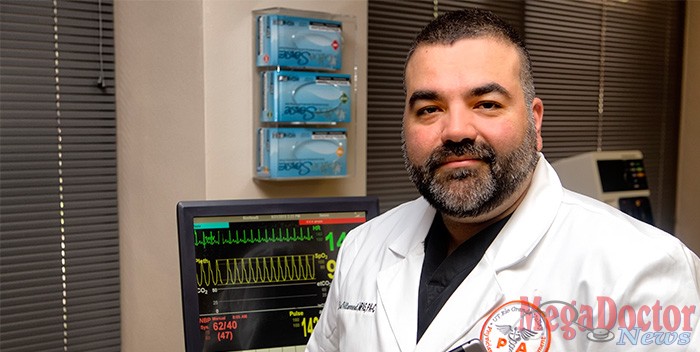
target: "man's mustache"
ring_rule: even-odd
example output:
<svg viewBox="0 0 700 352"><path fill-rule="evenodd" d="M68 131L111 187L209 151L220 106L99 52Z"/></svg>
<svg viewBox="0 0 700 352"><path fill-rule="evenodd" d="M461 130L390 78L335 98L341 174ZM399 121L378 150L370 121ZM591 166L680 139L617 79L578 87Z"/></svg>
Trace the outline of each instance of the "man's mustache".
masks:
<svg viewBox="0 0 700 352"><path fill-rule="evenodd" d="M448 141L433 151L426 162L424 167L432 173L443 164L447 162L450 158L461 157L467 157L482 160L488 164L493 164L495 160L495 152L491 146L485 143L476 143L469 139L465 139L459 142Z"/></svg>

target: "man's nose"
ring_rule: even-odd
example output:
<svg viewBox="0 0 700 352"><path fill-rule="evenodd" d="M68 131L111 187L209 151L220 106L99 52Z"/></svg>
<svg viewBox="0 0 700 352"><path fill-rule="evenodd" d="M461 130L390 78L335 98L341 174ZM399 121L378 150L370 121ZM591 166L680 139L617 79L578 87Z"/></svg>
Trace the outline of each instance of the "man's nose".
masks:
<svg viewBox="0 0 700 352"><path fill-rule="evenodd" d="M442 128L442 137L443 143L448 141L455 142L460 142L466 139L472 140L476 140L478 135L478 131L475 124L476 120L475 114L469 108L460 106L450 108L444 118Z"/></svg>

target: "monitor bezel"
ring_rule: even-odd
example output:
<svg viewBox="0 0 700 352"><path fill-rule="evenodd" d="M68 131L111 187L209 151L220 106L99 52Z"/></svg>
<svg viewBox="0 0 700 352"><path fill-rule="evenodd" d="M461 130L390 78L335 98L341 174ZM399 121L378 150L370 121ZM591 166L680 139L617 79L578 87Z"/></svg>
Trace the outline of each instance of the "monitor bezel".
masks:
<svg viewBox="0 0 700 352"><path fill-rule="evenodd" d="M293 214L327 212L366 211L366 221L379 214L378 198L373 196L349 196L347 197L278 198L257 199L181 201L177 204L178 243L179 247L181 292L184 335L186 352L202 352L202 344L199 328L199 300L196 284L196 265L195 248L192 239L192 234L194 230L193 221L195 217L284 214Z"/></svg>

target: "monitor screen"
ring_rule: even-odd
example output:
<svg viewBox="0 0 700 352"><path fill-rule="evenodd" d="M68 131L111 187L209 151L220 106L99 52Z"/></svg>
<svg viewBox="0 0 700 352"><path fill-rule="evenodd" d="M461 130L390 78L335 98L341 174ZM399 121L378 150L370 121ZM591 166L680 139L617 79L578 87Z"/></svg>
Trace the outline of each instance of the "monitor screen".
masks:
<svg viewBox="0 0 700 352"><path fill-rule="evenodd" d="M378 200L373 197L334 197L330 198L269 199L218 201L182 201L177 206L185 344L187 352L214 351L250 351L257 350L302 351L320 315L334 274L336 257L346 235L350 230L378 214Z"/></svg>

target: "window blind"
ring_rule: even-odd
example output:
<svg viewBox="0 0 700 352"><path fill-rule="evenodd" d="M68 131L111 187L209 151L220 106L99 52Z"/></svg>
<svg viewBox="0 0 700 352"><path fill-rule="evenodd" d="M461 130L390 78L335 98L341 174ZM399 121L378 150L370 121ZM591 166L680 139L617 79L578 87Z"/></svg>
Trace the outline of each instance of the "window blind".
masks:
<svg viewBox="0 0 700 352"><path fill-rule="evenodd" d="M526 1L525 22L526 41L531 53L537 94L544 100L545 112L542 131L544 144L543 152L551 161L583 152L599 150L641 150L644 155L655 225L669 232L673 231L675 213L677 146L678 135L684 2L632 1Z"/></svg>
<svg viewBox="0 0 700 352"><path fill-rule="evenodd" d="M111 0L79 1L51 0L2 0L0 6L0 351L120 351L119 263L118 241L113 28Z"/></svg>
<svg viewBox="0 0 700 352"><path fill-rule="evenodd" d="M401 128L404 102L402 76L404 61L409 45L419 30L433 18L433 3L429 1L410 1L402 2L373 0L368 2L368 76L367 89L368 93L367 150L367 194L378 196L382 212L409 199L415 198L418 194L408 177L404 167L401 149Z"/></svg>
<svg viewBox="0 0 700 352"><path fill-rule="evenodd" d="M382 212L418 195L407 176L400 151L400 133L404 99L401 79L404 58L411 40L418 30L437 13L468 7L476 7L490 9L508 21L523 33L532 57L536 91L544 101L545 113L543 126L544 154L551 161L587 151L604 150L639 149L644 153L656 226L672 231L674 217L680 75L684 2L628 1L417 1L397 3L390 1L370 0L368 23L368 138L367 193L379 196ZM413 15L409 18L403 18L407 12Z"/></svg>

